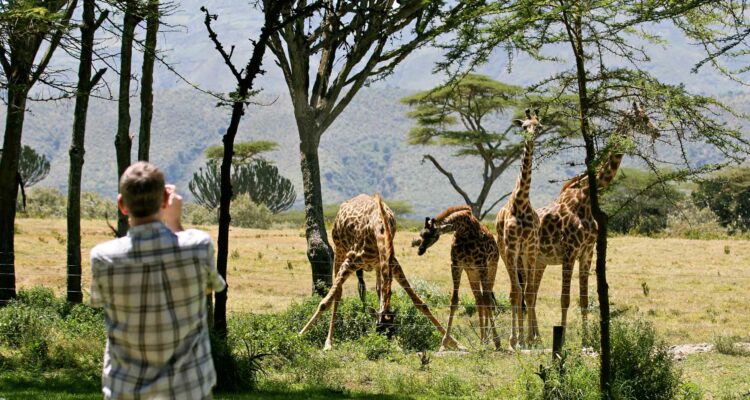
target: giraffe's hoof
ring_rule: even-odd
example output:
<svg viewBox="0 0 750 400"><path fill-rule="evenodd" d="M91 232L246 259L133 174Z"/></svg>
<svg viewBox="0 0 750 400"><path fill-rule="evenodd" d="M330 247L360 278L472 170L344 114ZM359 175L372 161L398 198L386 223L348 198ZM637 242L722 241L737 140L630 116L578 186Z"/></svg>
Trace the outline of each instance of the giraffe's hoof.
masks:
<svg viewBox="0 0 750 400"><path fill-rule="evenodd" d="M328 351L332 350L332 343L330 341L326 341L325 345L324 346L323 351Z"/></svg>

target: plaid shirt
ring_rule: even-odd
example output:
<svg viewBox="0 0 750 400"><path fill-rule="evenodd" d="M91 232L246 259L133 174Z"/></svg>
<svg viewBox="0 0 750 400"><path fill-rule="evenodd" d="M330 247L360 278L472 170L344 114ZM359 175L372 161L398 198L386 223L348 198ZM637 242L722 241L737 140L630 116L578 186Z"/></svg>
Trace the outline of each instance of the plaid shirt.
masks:
<svg viewBox="0 0 750 400"><path fill-rule="evenodd" d="M208 334L206 294L211 291L221 291L227 286L214 267L212 242L208 234L197 230L188 230L174 234L161 221L131 227L127 236L98 245L91 252L92 273L91 306L104 308L107 332L102 379L104 399L203 399L209 397L216 378Z"/></svg>

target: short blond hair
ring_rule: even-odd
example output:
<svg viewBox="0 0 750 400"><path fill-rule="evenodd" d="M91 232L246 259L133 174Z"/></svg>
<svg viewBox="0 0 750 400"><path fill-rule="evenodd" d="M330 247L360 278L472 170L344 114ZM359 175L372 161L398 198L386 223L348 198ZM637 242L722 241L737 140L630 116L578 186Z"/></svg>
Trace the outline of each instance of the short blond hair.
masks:
<svg viewBox="0 0 750 400"><path fill-rule="evenodd" d="M165 179L163 174L155 165L142 161L138 161L127 168L120 179L119 186L119 191L122 196L123 202L128 211L129 215L139 218L147 217L158 213L161 208L164 197Z"/></svg>

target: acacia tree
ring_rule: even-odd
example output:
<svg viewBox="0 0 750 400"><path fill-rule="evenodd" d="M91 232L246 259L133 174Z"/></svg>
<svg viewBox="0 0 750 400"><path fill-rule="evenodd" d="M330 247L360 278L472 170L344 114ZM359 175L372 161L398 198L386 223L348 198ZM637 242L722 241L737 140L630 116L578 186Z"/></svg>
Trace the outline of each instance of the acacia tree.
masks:
<svg viewBox="0 0 750 400"><path fill-rule="evenodd" d="M325 230L318 150L321 137L367 82L386 76L414 50L461 23L481 1L463 1L448 7L441 1L356 0L352 1L321 0L322 6L318 12L290 23L271 36L269 46L284 77L290 94L299 136L306 222L307 255L312 271L312 291L324 296L332 282L332 268L333 254ZM308 5L308 0L296 0L283 11L281 18L288 16L294 9ZM275 0L263 0L267 9Z"/></svg>
<svg viewBox="0 0 750 400"><path fill-rule="evenodd" d="M609 350L609 315L608 286L606 277L608 216L601 208L596 177L598 166L612 152L630 151L640 155L653 170L661 160L655 152L638 152L636 137L625 139L611 135L617 118L616 109L624 103L638 101L644 104L663 135L657 141L675 145L681 150L672 162L682 161L684 169L695 170L685 150L693 142L711 144L718 152L731 159L737 159L740 154L747 154L748 144L742 137L741 132L715 119L721 113L732 113L727 107L710 97L691 95L681 86L664 84L639 68L650 60L644 46L635 44L654 39L657 35L646 30L647 24L673 19L709 1L670 2L666 1L644 2L636 0L561 0L553 1L500 1L488 7L481 23L464 27L461 32L461 39L447 54L447 60L439 66L449 69L457 66L474 65L486 61L493 50L500 46L524 52L540 62L553 60L567 62L571 67L531 87L531 91L576 96L577 102L571 112L581 136L585 153L586 178L589 186L588 194L593 216L598 225L596 248L597 289L600 309L601 357L600 384L603 396L610 397L613 373ZM564 52L552 58L543 52L553 47Z"/></svg>
<svg viewBox="0 0 750 400"><path fill-rule="evenodd" d="M252 41L253 45L252 54L244 69L238 69L232 60L233 51L227 52L211 25L219 17L210 13L205 7L200 8L205 13L204 24L212 41L237 83L235 91L231 93L231 116L229 125L223 137L223 154L221 162L221 188L219 210L219 225L217 259L217 271L226 280L230 217L230 205L233 194L231 176L234 146L234 142L240 122L250 98L254 93L253 86L255 78L264 72L261 68L264 53L272 35L286 25L302 19L317 7L316 3L294 7L294 0L276 0L263 3L264 23L257 40ZM226 313L227 289L215 294L214 329L221 336L226 337L227 329Z"/></svg>
<svg viewBox="0 0 750 400"><path fill-rule="evenodd" d="M500 197L491 204L485 207L493 185L504 172L508 168L522 156L523 142L510 140L514 125L509 124L503 131L495 131L487 128L488 123L492 124L491 117L501 115L509 109L515 109L516 114L522 114L526 103L538 105L548 103L547 99L539 98L523 98L523 88L496 81L484 75L467 74L455 82L400 99L402 103L412 106L413 110L407 115L416 121L417 126L411 129L408 134L409 143L413 145L438 145L456 148L455 157L470 156L480 158L483 162L481 190L473 199L452 174L432 154L424 154L422 162L428 161L443 175L447 178L454 189L472 209L472 213L481 220L500 202L507 197L509 193ZM550 108L545 110L544 127L536 138L541 139L561 125L566 124L567 120L559 118L559 114Z"/></svg>
<svg viewBox="0 0 750 400"><path fill-rule="evenodd" d="M95 0L83 0L82 19L80 25L80 45L78 79L74 114L72 140L69 150L70 164L69 169L68 182L67 223L67 301L74 303L82 303L81 276L81 235L80 230L81 208L81 182L85 151L85 133L90 94L106 71L106 67L99 69L92 75L95 39L95 32L107 17L108 11L102 11L97 18Z"/></svg>
<svg viewBox="0 0 750 400"><path fill-rule="evenodd" d="M2 86L7 92L6 102L7 108L2 157L0 159L0 306L15 296L14 239L14 227L19 178L18 171L25 113L30 91L38 82L53 83L53 78L47 74L47 67L69 28L69 23L76 5L76 0L26 0L0 3L0 64L2 68Z"/></svg>

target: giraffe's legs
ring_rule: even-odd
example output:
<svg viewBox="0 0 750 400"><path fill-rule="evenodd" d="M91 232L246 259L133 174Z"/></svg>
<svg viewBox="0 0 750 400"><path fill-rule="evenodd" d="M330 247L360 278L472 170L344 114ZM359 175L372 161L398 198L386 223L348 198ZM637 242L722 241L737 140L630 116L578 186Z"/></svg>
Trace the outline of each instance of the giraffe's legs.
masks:
<svg viewBox="0 0 750 400"><path fill-rule="evenodd" d="M579 305L581 309L582 320L583 328L586 329L587 325L589 298L588 290L589 276L593 253L593 247L584 250L579 259Z"/></svg>
<svg viewBox="0 0 750 400"><path fill-rule="evenodd" d="M482 294L481 280L477 271L473 269L466 268L467 276L475 300L479 322L480 339L482 344L487 344L486 319L487 305L484 301Z"/></svg>
<svg viewBox="0 0 750 400"><path fill-rule="evenodd" d="M497 259L489 261L485 271L480 272L480 278L482 290L483 301L485 305L485 314L486 322L485 324L487 335L491 335L492 340L495 346L496 350L499 350L501 345L499 336L496 329L495 318L495 307L496 307L493 290L494 281L490 280L490 275L494 276L495 275L488 272L497 266Z"/></svg>
<svg viewBox="0 0 750 400"><path fill-rule="evenodd" d="M337 274L334 283L325 298L322 299L315 313L299 333L301 335L309 331L317 320L318 320L324 311L328 309L333 301L334 311L339 298L340 299L343 284L349 275L353 272L355 268L351 261L347 259L342 265ZM332 316L325 348L323 349L330 349L332 341L335 312Z"/></svg>
<svg viewBox="0 0 750 400"><path fill-rule="evenodd" d="M575 260L575 258L570 256L566 256L562 264L562 282L561 305L561 325L566 328L567 324L567 312L569 308L570 302L571 281Z"/></svg>
<svg viewBox="0 0 750 400"><path fill-rule="evenodd" d="M440 334L444 336L443 342L447 348L460 349L464 348L449 335L447 342L445 341L446 330L434 316L429 309L429 308L414 290L408 281L399 263L394 260L393 266L393 278L400 284L412 301L415 306L421 313L427 317L436 328Z"/></svg>
<svg viewBox="0 0 750 400"><path fill-rule="evenodd" d="M534 319L532 328L534 340L541 340L541 335L539 329L538 322L536 314L536 306L538 297L538 293L540 288L541 282L546 266L547 265L537 260L533 267L533 272L532 276L534 277L533 284L533 303L527 306L534 309Z"/></svg>
<svg viewBox="0 0 750 400"><path fill-rule="evenodd" d="M364 272L361 268L356 271L356 275L358 280L358 293L361 300L364 308L366 307L366 285L364 279Z"/></svg>
<svg viewBox="0 0 750 400"><path fill-rule="evenodd" d="M458 305L459 297L459 291L462 269L460 266L454 264L451 267L452 278L453 284L453 289L450 301L450 308L448 322L446 330L441 344L440 351L444 351L449 343L450 335L454 314Z"/></svg>
<svg viewBox="0 0 750 400"><path fill-rule="evenodd" d="M532 244L525 249L526 253L523 259L523 266L526 279L524 291L524 297L527 308L527 324L528 334L526 341L528 345L532 345L537 339L538 331L536 311L535 305L538 288L536 286L536 270L537 248Z"/></svg>
<svg viewBox="0 0 750 400"><path fill-rule="evenodd" d="M511 289L510 294L512 323L510 341L510 347L514 348L518 345L519 335L518 329L521 316L521 297L522 293L517 269L519 256L514 246L506 245L504 253L503 260L505 263L511 285Z"/></svg>

